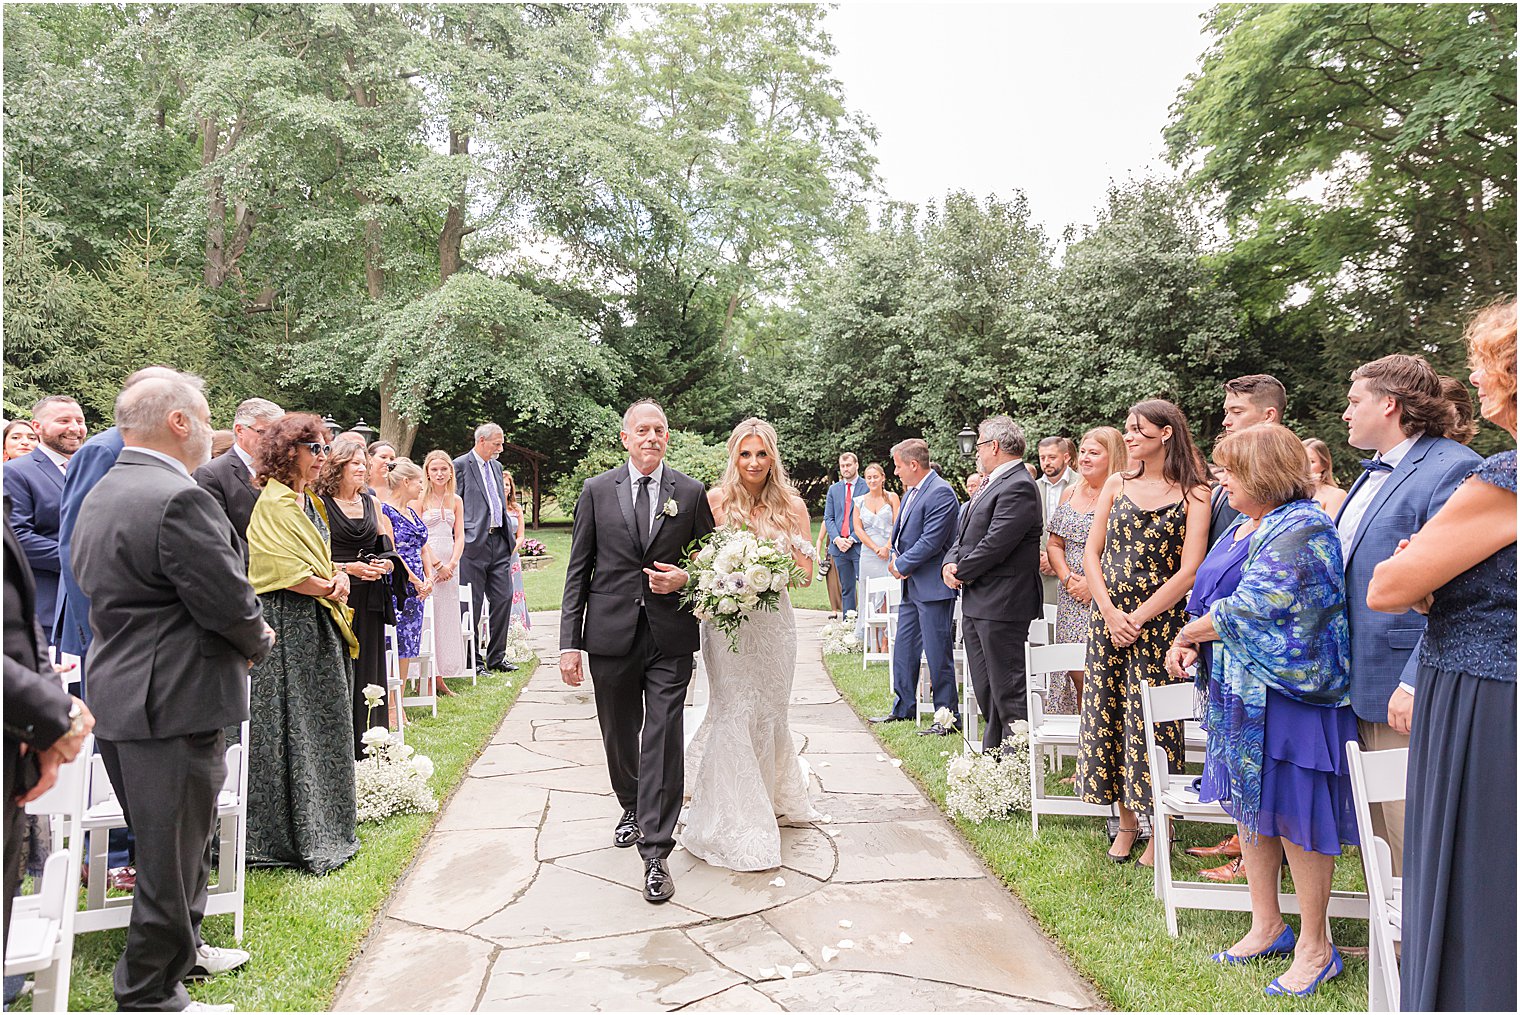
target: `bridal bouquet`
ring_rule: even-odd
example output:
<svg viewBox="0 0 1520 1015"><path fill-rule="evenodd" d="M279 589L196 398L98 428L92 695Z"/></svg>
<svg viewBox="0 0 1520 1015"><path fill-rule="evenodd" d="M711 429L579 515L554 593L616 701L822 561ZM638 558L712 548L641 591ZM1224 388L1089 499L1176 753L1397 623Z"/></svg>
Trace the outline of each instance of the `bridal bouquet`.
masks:
<svg viewBox="0 0 1520 1015"><path fill-rule="evenodd" d="M691 604L695 617L709 622L729 636L731 650L736 650L735 637L749 614L759 611L776 611L785 588L805 581L806 575L792 558L790 539L775 540L762 538L744 528L720 528L690 545L683 565L691 578L682 592L682 604ZM798 548L810 556L813 547L808 542Z"/></svg>
<svg viewBox="0 0 1520 1015"><path fill-rule="evenodd" d="M428 756L417 754L412 746L394 743L389 730L382 726L373 726L363 736L365 759L356 762L357 821L377 821L394 814L413 812L429 813L437 810L438 805L428 784L435 768ZM386 691L378 685L368 684L363 691L370 713L380 704Z"/></svg>

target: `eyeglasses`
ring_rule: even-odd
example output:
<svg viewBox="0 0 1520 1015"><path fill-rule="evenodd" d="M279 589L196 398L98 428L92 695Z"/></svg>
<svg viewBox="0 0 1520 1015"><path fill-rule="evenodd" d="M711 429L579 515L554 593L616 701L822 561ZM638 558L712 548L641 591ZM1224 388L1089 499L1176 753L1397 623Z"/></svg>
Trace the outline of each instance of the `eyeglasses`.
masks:
<svg viewBox="0 0 1520 1015"><path fill-rule="evenodd" d="M321 457L330 453L333 445L316 442L301 442L299 446L304 447L310 451L314 456Z"/></svg>
<svg viewBox="0 0 1520 1015"><path fill-rule="evenodd" d="M974 445L974 448L978 449L983 446L996 443L996 439L989 439L978 442Z"/></svg>

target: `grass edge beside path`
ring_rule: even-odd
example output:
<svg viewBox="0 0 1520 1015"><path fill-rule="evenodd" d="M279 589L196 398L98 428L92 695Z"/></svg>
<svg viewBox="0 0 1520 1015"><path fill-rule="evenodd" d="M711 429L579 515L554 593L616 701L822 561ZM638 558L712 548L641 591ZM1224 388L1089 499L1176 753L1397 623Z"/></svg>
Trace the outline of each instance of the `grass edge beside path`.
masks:
<svg viewBox="0 0 1520 1015"><path fill-rule="evenodd" d="M437 718L418 708L410 709L406 742L436 763L430 784L440 803L438 813L406 814L359 826L360 850L342 869L320 877L285 869L248 869L244 939L241 944L253 956L243 968L189 987L192 999L210 1004L231 1003L240 1011L328 1011L338 985L450 797L497 730L538 664L530 663L509 674L483 674L474 688L466 678L449 681L458 698L439 698ZM69 1010L80 1011L115 1011L111 971L124 946L125 929L80 935L76 937ZM207 917L202 929L208 945L235 946L232 915ZM30 995L19 999L18 1009L30 1008Z"/></svg>
<svg viewBox="0 0 1520 1015"><path fill-rule="evenodd" d="M963 748L960 737L918 737L914 726L904 723L869 726L886 751L902 759L902 769L947 816L978 856L1011 891L1109 1006L1128 1011L1365 1011L1367 1003L1367 965L1365 955L1345 954L1345 971L1309 999L1269 998L1262 993L1269 980L1288 969L1288 958L1228 967L1211 963L1208 956L1231 945L1249 927L1249 914L1179 909L1179 938L1168 937L1161 902L1153 896L1152 871L1135 863L1119 866L1101 858L1109 843L1099 819L1042 815L1040 836L1034 837L1027 812L979 825L949 814L946 808L946 762ZM828 655L823 662L841 695L862 719L891 710L888 666L877 662L862 670L859 655ZM1174 871L1179 877L1216 864L1185 857L1183 847L1214 844L1227 833L1226 826L1181 822L1173 856ZM1362 890L1360 859L1353 849L1337 861L1334 888ZM1366 921L1332 920L1332 934L1337 944L1366 947ZM1288 922L1298 928L1298 916L1288 915Z"/></svg>

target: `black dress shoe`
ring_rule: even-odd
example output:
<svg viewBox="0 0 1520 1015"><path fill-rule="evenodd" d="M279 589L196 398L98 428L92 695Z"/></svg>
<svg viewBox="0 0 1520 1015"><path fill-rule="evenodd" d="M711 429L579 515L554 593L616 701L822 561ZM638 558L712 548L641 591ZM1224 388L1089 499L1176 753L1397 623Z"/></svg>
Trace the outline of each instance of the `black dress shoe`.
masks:
<svg viewBox="0 0 1520 1015"><path fill-rule="evenodd" d="M954 726L946 726L936 722L929 727L925 729L917 731L917 735L922 736L934 735L943 736L954 734L956 730Z"/></svg>
<svg viewBox="0 0 1520 1015"><path fill-rule="evenodd" d="M640 841L641 835L634 810L625 810L615 828L613 842L615 847L629 847Z"/></svg>
<svg viewBox="0 0 1520 1015"><path fill-rule="evenodd" d="M664 859L657 858L645 860L646 868L644 896L650 903L658 904L668 901L674 895L674 882L668 870Z"/></svg>
<svg viewBox="0 0 1520 1015"><path fill-rule="evenodd" d="M913 721L913 717L908 717L892 715L877 717L871 717L868 721L873 724L884 724L888 723Z"/></svg>

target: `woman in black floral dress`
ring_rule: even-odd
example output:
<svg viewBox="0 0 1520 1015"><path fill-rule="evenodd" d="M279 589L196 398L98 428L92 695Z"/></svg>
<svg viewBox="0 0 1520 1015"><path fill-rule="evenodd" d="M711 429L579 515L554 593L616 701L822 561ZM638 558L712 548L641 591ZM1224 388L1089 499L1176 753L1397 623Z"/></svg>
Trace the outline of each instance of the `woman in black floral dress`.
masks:
<svg viewBox="0 0 1520 1015"><path fill-rule="evenodd" d="M1120 831L1108 856L1118 863L1128 862L1139 833L1137 812L1151 810L1151 788L1146 761L1140 682L1172 683L1164 667L1165 653L1185 621L1182 604L1207 549L1209 501L1202 463L1180 410L1168 401L1157 399L1140 402L1130 410L1123 435L1132 470L1111 475L1099 496L1083 562L1094 604L1088 634L1087 677L1082 690L1076 792L1087 802L1119 805ZM1179 723L1158 724L1155 739L1178 771L1184 758L1182 729ZM1152 855L1149 843L1139 862L1151 866Z"/></svg>

